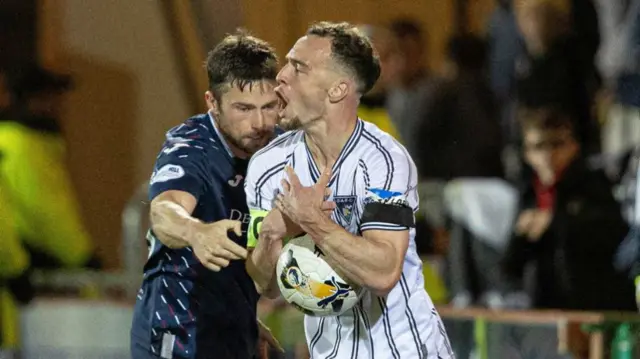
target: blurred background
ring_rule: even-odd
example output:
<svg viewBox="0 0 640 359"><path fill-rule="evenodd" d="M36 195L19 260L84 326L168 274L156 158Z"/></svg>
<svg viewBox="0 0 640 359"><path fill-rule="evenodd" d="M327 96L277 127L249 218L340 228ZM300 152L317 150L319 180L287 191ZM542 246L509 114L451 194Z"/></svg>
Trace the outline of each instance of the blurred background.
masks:
<svg viewBox="0 0 640 359"><path fill-rule="evenodd" d="M640 358L634 279L640 272L640 231L636 230L640 212L635 210L640 138L640 0L108 0L0 0L0 358L128 358L130 318L146 257L147 182L166 130L206 108L203 99L207 84L203 63L208 50L239 26L272 43L282 58L312 22L321 20L354 22L371 38L381 59L382 75L375 88L361 100L360 116L395 136L409 150L420 172L421 209L417 221L417 246L424 259L425 287L439 307L458 358ZM307 358L300 314L281 302L261 302L260 312L287 349L285 358Z"/></svg>

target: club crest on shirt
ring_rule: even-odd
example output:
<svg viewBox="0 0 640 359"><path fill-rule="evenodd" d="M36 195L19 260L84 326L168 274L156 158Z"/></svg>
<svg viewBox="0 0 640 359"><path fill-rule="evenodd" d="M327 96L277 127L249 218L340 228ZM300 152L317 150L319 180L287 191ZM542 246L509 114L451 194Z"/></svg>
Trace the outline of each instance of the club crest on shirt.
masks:
<svg viewBox="0 0 640 359"><path fill-rule="evenodd" d="M345 227L350 225L353 218L353 212L355 208L356 200L356 196L335 196L333 199L336 205L336 216L340 224Z"/></svg>

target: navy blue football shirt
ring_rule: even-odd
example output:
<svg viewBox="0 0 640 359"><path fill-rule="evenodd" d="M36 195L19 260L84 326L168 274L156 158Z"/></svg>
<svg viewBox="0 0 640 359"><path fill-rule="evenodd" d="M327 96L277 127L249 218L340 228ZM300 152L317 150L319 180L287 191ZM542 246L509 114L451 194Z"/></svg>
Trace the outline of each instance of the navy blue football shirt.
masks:
<svg viewBox="0 0 640 359"><path fill-rule="evenodd" d="M131 334L133 351L165 358L251 358L255 356L258 337L258 329L256 321L256 305L259 297L252 280L245 270L244 260L231 261L230 265L219 272L210 271L200 263L190 248L172 249L165 246L149 231L147 238L149 245L149 257L144 269L143 283L137 297ZM242 221L243 236L238 237L231 233L229 237L242 246L246 246L246 232L249 220L244 191L244 178L248 161L234 158L226 143L218 131L212 115L204 114L190 118L182 124L168 131L164 145L157 159L150 182L149 197L150 201L164 191L175 190L188 192L198 200L192 216L207 223L227 219Z"/></svg>

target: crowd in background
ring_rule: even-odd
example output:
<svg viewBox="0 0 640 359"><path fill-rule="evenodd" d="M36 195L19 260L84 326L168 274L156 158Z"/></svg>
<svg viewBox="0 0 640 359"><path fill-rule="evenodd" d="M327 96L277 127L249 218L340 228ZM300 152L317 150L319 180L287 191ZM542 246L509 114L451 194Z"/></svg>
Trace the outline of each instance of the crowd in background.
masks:
<svg viewBox="0 0 640 359"><path fill-rule="evenodd" d="M442 72L429 72L425 67L424 34L417 22L403 18L385 27L363 26L379 52L383 69L377 88L362 99L361 116L396 136L411 153L421 177L421 194L427 197L418 228L418 247L425 253L446 254L448 261L446 275L451 303L462 307L475 304L504 308L549 308L583 310L635 310L633 281L628 275L635 259L627 254L626 263L615 265L616 252L634 225L636 149L640 139L640 1L541 0L500 1L491 17L484 37L471 34L456 34L450 38L446 50L448 62ZM625 243L632 248L634 242L630 237Z"/></svg>

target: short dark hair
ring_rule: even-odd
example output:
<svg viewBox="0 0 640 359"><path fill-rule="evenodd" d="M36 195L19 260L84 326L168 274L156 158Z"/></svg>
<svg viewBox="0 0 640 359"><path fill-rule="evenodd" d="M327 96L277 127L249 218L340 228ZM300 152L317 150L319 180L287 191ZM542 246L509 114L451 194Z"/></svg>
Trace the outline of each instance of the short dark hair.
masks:
<svg viewBox="0 0 640 359"><path fill-rule="evenodd" d="M400 18L393 21L389 26L389 28L396 37L400 39L409 38L413 38L422 41L422 30L418 22L412 19L406 18Z"/></svg>
<svg viewBox="0 0 640 359"><path fill-rule="evenodd" d="M369 39L359 30L354 26L346 22L337 23L327 22L319 22L314 24L308 29L307 34L325 38L330 38L331 42L332 58L339 64L343 66L355 76L358 84L358 92L365 94L374 86L380 74L380 62Z"/></svg>
<svg viewBox="0 0 640 359"><path fill-rule="evenodd" d="M244 30L240 29L234 34L228 35L212 50L208 54L206 61L206 68L208 75L209 89L217 100L225 90L224 86L236 86L242 90L253 82L266 79L275 81L278 71L278 60L275 51L271 45L265 41L252 36Z"/></svg>
<svg viewBox="0 0 640 359"><path fill-rule="evenodd" d="M568 130L574 136L575 122L570 114L560 109L548 107L532 108L522 107L517 110L518 119L520 123L522 132L524 133L529 130L551 131L562 130Z"/></svg>

